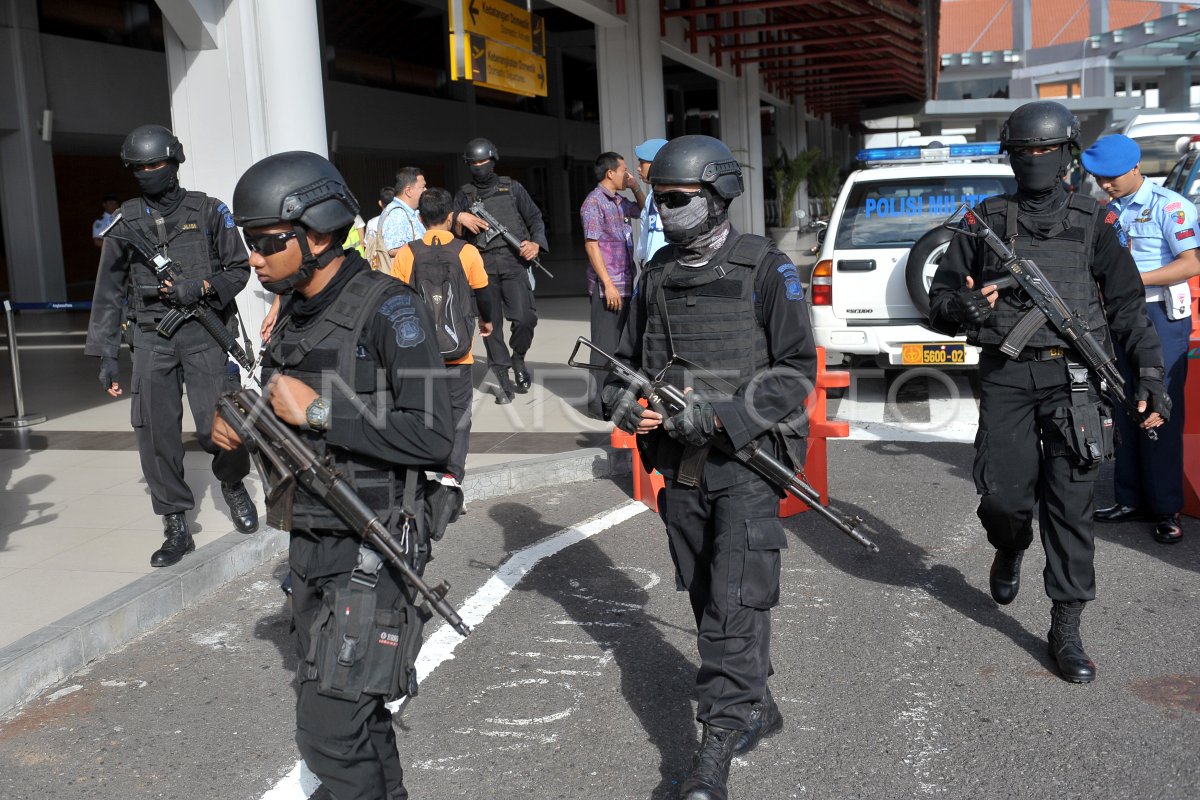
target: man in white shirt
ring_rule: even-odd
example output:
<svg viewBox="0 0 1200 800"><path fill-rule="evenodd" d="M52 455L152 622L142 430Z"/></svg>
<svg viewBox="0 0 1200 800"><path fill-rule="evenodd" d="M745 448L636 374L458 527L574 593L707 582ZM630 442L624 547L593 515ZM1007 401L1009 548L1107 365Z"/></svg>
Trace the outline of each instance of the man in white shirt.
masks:
<svg viewBox="0 0 1200 800"><path fill-rule="evenodd" d="M397 172L394 200L383 210L382 233L389 257L394 257L397 251L410 241L420 240L426 231L417 211L419 198L426 188L426 179L420 169L415 167L406 167Z"/></svg>

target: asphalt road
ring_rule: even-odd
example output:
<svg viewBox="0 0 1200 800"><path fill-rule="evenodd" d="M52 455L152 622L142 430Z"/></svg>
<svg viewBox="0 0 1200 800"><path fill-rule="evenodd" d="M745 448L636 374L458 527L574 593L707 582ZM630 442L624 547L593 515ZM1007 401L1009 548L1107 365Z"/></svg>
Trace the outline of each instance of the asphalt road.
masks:
<svg viewBox="0 0 1200 800"><path fill-rule="evenodd" d="M1044 646L1050 607L1039 580L1042 553L1030 551L1021 594L1012 606L998 609L986 593L991 551L975 520L969 444L830 442L832 485L839 506L865 517L882 552L872 556L809 513L790 520L782 603L775 613L773 689L786 718L785 730L733 765L732 798L1195 798L1200 795L1200 674L1199 525L1187 518L1182 545L1158 546L1143 525L1103 526L1098 532L1099 599L1084 612L1084 638L1100 672L1094 685L1070 685L1055 677ZM676 593L661 523L648 511L606 528L600 522L560 537L561 532L627 504L626 486L594 481L478 504L448 533L426 575L450 580L456 605L473 596L474 632L449 652L450 638L431 638L422 689L396 723L412 798L672 799L698 740L693 717L694 635L685 597ZM262 568L43 694L0 726L0 796L9 800L84 800L95 798L220 798L298 800L306 795L294 775L292 655L285 605L276 585L283 562ZM537 562L526 547L540 540L559 551Z"/></svg>

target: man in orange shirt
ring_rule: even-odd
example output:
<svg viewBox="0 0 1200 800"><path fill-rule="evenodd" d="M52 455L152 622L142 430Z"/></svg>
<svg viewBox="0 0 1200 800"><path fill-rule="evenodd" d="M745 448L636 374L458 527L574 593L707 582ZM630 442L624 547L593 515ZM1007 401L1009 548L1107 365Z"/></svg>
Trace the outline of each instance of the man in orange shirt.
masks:
<svg viewBox="0 0 1200 800"><path fill-rule="evenodd" d="M418 213L427 230L420 241L425 252L438 247L461 247L458 256L479 312L478 328L483 337L492 333L492 311L489 293L479 291L489 284L481 254L473 245L456 239L451 229L452 196L444 188L427 188L418 200ZM442 484L462 488L471 422L471 404L473 393L472 369L473 357L468 345L466 355L445 361L455 434L453 447L441 480ZM391 276L411 284L416 252L410 242L398 250L391 265Z"/></svg>

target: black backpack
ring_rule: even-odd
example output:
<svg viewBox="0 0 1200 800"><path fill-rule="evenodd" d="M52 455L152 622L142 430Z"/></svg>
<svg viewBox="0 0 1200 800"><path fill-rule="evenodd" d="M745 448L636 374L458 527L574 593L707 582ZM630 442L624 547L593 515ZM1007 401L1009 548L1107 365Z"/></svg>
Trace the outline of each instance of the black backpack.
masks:
<svg viewBox="0 0 1200 800"><path fill-rule="evenodd" d="M475 301L459 256L466 242L457 238L444 246L435 239L431 245L418 240L408 243L414 253L409 283L424 300L431 313L436 333L437 347L444 361L454 361L471 351L476 321Z"/></svg>

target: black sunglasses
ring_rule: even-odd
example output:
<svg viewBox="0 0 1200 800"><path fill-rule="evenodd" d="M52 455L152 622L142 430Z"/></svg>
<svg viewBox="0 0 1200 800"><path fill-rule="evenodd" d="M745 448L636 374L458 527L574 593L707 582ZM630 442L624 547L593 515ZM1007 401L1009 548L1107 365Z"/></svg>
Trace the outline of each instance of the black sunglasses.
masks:
<svg viewBox="0 0 1200 800"><path fill-rule="evenodd" d="M264 256L270 256L281 252L287 249L288 241L296 236L295 231L278 232L249 235L245 236L247 246L250 251Z"/></svg>
<svg viewBox="0 0 1200 800"><path fill-rule="evenodd" d="M673 209L678 209L687 206L692 200L701 195L700 191L690 192L675 190L662 192L654 192L653 196L656 203L661 207L665 207Z"/></svg>

